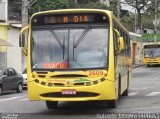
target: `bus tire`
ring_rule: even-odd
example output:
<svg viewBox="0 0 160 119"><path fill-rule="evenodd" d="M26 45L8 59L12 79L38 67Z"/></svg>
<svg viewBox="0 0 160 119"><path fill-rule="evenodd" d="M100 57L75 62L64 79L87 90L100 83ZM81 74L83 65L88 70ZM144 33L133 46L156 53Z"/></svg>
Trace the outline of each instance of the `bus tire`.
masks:
<svg viewBox="0 0 160 119"><path fill-rule="evenodd" d="M128 88L123 92L122 96L128 96L128 91L129 93Z"/></svg>
<svg viewBox="0 0 160 119"><path fill-rule="evenodd" d="M121 77L119 76L118 89L118 98L120 98L121 94Z"/></svg>
<svg viewBox="0 0 160 119"><path fill-rule="evenodd" d="M152 65L148 64L147 63L147 67L150 67Z"/></svg>
<svg viewBox="0 0 160 119"><path fill-rule="evenodd" d="M109 108L116 108L117 104L117 100L108 100L107 103Z"/></svg>
<svg viewBox="0 0 160 119"><path fill-rule="evenodd" d="M128 74L127 85L127 89L123 92L122 96L128 96L129 90L129 72Z"/></svg>
<svg viewBox="0 0 160 119"><path fill-rule="evenodd" d="M121 96L121 75L119 73L119 77L118 86L118 98L122 97Z"/></svg>
<svg viewBox="0 0 160 119"><path fill-rule="evenodd" d="M58 103L58 101L46 101L46 105L48 109L57 109Z"/></svg>
<svg viewBox="0 0 160 119"><path fill-rule="evenodd" d="M0 86L0 95L2 95L2 86Z"/></svg>

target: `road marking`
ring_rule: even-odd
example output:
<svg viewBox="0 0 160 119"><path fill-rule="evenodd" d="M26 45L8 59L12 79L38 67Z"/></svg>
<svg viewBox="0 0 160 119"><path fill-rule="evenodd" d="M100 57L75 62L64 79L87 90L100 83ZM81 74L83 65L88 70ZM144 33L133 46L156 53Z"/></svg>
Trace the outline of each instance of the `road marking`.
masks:
<svg viewBox="0 0 160 119"><path fill-rule="evenodd" d="M152 92L146 95L147 96L152 96L159 95L160 93L160 92Z"/></svg>
<svg viewBox="0 0 160 119"><path fill-rule="evenodd" d="M129 96L133 96L138 94L138 92L132 92L127 95Z"/></svg>
<svg viewBox="0 0 160 119"><path fill-rule="evenodd" d="M7 101L17 99L24 97L26 96L16 96L18 97L14 97L3 99L1 99L0 102L5 101Z"/></svg>
<svg viewBox="0 0 160 119"><path fill-rule="evenodd" d="M17 100L20 101L29 101L29 99L28 98L24 98L24 99Z"/></svg>

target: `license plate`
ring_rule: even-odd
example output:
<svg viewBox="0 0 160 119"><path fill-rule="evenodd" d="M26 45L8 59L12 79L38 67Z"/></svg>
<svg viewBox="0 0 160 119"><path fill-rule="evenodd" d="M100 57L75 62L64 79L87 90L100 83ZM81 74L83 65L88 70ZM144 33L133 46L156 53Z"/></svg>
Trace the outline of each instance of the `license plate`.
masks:
<svg viewBox="0 0 160 119"><path fill-rule="evenodd" d="M76 95L76 90L72 89L67 89L69 90L62 90L61 94L62 92L62 95Z"/></svg>

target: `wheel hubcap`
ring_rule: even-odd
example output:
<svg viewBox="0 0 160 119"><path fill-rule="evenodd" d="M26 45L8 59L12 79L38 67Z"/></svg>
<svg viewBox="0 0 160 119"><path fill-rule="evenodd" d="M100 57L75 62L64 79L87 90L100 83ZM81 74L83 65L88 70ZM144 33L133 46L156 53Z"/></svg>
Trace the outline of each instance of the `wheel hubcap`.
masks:
<svg viewBox="0 0 160 119"><path fill-rule="evenodd" d="M19 90L21 93L22 89L22 86L20 84L19 86Z"/></svg>
<svg viewBox="0 0 160 119"><path fill-rule="evenodd" d="M2 93L2 89L0 87L0 95Z"/></svg>

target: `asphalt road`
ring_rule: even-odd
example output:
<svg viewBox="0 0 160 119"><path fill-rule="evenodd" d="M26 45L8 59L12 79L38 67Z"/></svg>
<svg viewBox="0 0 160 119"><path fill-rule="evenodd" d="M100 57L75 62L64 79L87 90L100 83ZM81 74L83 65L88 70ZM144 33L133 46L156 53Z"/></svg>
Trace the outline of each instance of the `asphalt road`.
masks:
<svg viewBox="0 0 160 119"><path fill-rule="evenodd" d="M143 66L139 67L132 70L132 80L130 80L129 96L125 97L124 96L119 99L117 108L113 109L111 109L107 108L104 104L104 102L100 102L94 101L96 102L60 102L60 103L57 110L48 110L45 104L45 102L37 101L29 101L27 97L27 90L23 91L23 93L9 92L6 93L1 96L0 97L0 119L6 119L6 117L14 119L65 119L91 119L95 118L99 119L104 118L111 119L115 119L119 117L119 119L130 118L135 118L139 116L138 118L146 119L150 117L151 118L156 119L160 118L160 83L160 66L149 67Z"/></svg>

